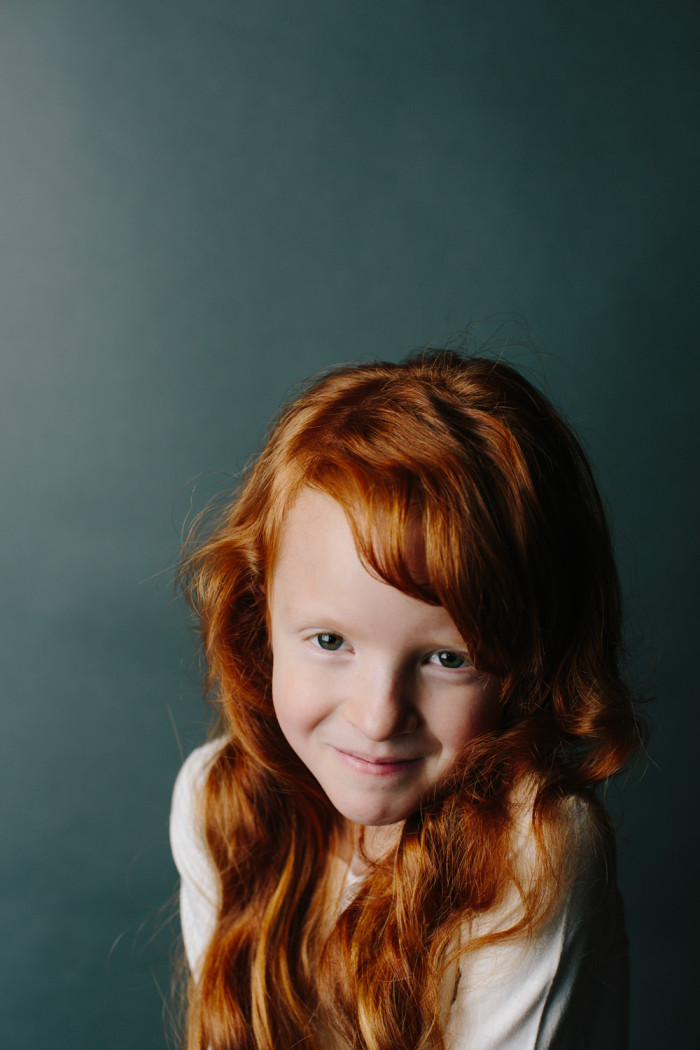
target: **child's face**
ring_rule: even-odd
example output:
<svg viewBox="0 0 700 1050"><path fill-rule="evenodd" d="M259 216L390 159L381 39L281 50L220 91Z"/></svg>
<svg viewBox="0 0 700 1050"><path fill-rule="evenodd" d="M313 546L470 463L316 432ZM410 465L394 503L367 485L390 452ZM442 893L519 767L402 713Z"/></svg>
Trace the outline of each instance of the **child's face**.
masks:
<svg viewBox="0 0 700 1050"><path fill-rule="evenodd" d="M305 489L294 504L286 520L270 591L270 630L273 659L273 701L279 724L290 745L316 778L337 810L349 820L364 825L387 825L406 819L452 765L462 748L474 737L495 727L498 716L497 682L471 667L464 642L446 610L411 597L371 575L360 562L343 508L329 496Z"/></svg>

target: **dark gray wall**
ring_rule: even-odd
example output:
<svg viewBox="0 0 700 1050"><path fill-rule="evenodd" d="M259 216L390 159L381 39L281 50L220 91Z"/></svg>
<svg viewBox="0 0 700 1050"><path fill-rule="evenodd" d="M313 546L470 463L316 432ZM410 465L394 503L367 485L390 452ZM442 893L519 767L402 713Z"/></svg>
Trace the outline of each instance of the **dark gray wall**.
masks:
<svg viewBox="0 0 700 1050"><path fill-rule="evenodd" d="M168 797L181 754L201 738L203 714L184 618L169 585L183 519L245 462L290 385L325 365L367 354L395 358L419 343L444 340L467 322L504 312L528 321L552 392L582 429L611 509L638 642L635 675L657 698L650 712L655 728L647 776L631 776L622 813L621 864L633 945L634 1047L689 1046L695 874L694 822L685 777L696 752L697 539L698 21L696 3L637 0L383 0L196 0L0 0L0 323L4 642L2 755L3 1045L23 1048L164 1047L160 997L168 982L163 906L176 885L167 845ZM510 357L541 369L509 325Z"/></svg>

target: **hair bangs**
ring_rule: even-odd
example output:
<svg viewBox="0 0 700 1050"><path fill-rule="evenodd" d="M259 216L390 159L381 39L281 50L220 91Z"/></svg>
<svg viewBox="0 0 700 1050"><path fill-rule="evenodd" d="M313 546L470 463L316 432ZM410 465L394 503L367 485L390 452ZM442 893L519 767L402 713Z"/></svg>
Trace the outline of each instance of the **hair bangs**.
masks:
<svg viewBox="0 0 700 1050"><path fill-rule="evenodd" d="M358 556L369 572L409 596L433 604L442 604L433 585L425 557L426 545L423 533L423 511L424 495L416 478L406 471L392 472L392 476L377 477L375 471L369 478L357 465L331 464L325 462L321 476L311 476L307 483L310 487L326 493L343 507L352 532Z"/></svg>

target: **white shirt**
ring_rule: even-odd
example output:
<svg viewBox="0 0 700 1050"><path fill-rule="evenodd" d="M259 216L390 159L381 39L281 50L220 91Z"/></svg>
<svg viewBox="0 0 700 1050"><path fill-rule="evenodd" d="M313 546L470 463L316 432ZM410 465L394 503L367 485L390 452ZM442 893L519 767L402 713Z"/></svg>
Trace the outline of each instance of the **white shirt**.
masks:
<svg viewBox="0 0 700 1050"><path fill-rule="evenodd" d="M575 880L542 929L532 939L515 938L466 953L445 979L443 1006L445 1039L448 1050L626 1050L627 1041L628 959L621 900L614 883L614 872L606 871L606 859L589 847L584 806L571 814L581 826L571 842L581 844L582 857L577 859ZM192 973L197 977L216 923L218 907L218 876L197 823L197 805L210 763L222 744L214 740L193 752L182 767L174 789L170 828L173 857L181 877L181 922L186 955ZM518 906L515 895L495 912L486 915L464 932L464 937L507 924L509 910ZM360 887L362 876L346 872L340 908L345 907Z"/></svg>

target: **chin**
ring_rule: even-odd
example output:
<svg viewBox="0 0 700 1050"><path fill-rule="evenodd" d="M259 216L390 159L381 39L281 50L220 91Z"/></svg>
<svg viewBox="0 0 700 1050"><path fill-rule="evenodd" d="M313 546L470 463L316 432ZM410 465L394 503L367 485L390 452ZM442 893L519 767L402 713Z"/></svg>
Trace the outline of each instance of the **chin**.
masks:
<svg viewBox="0 0 700 1050"><path fill-rule="evenodd" d="M370 827L388 827L404 821L417 807L398 807L389 809L382 807L344 805L329 795L331 803L346 820L354 824Z"/></svg>

